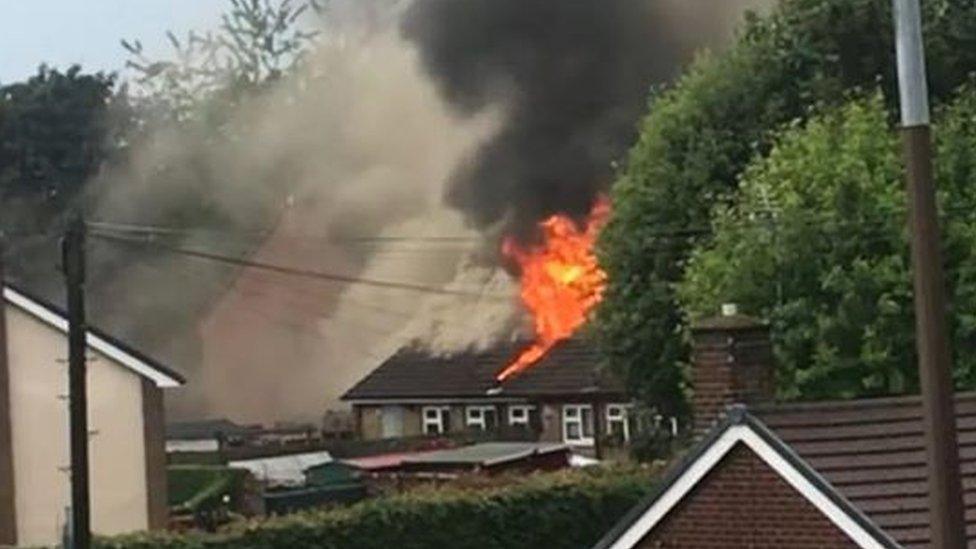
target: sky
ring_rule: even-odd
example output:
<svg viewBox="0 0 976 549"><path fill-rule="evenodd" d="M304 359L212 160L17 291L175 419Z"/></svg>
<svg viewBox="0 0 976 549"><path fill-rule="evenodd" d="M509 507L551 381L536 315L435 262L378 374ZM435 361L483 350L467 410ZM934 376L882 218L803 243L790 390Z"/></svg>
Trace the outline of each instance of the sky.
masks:
<svg viewBox="0 0 976 549"><path fill-rule="evenodd" d="M120 46L120 39L140 39L150 57L166 57L170 51L165 32L171 29L180 37L189 29L203 30L216 27L228 0L0 0L0 85L24 79L35 73L41 62L62 69L76 63L80 63L86 72L119 72L124 68L127 52Z"/></svg>

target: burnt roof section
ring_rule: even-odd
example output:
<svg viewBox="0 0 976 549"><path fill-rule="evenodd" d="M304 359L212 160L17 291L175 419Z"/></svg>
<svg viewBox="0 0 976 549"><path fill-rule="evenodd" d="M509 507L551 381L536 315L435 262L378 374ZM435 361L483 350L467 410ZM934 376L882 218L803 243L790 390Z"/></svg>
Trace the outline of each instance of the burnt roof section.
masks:
<svg viewBox="0 0 976 549"><path fill-rule="evenodd" d="M752 408L752 412L834 487L898 543L906 547L927 547L931 545L925 451L922 424L922 409L919 397L892 398L803 404L783 404ZM961 393L956 396L956 415L960 461L963 484L968 545L976 544L976 393Z"/></svg>
<svg viewBox="0 0 976 549"><path fill-rule="evenodd" d="M594 344L581 338L575 338L559 343L537 363L528 370L499 385L494 376L530 343L523 341L501 344L487 350L466 352L448 356L436 356L416 347L404 348L388 359L343 395L343 400L381 399L385 400L439 398L519 398L568 396L584 394L624 394L624 385L614 378L599 371L599 355Z"/></svg>
<svg viewBox="0 0 976 549"><path fill-rule="evenodd" d="M536 364L503 384L501 396L537 396L546 395L555 396L585 394L626 393L625 388L618 378L599 366L600 358L594 344L581 338L568 340L556 346Z"/></svg>

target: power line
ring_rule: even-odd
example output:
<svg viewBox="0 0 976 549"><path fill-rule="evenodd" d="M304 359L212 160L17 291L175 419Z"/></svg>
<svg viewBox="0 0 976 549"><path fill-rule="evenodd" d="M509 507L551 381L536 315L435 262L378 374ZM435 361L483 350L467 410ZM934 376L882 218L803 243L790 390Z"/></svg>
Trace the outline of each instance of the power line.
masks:
<svg viewBox="0 0 976 549"><path fill-rule="evenodd" d="M100 221L91 221L86 224L91 229L144 235L165 236L185 236L211 234L210 235L262 238L267 238L273 236L284 239L314 241L333 243L353 243L374 244L399 243L403 242L412 243L479 243L483 241L482 237L472 236L368 236L330 237L302 234L294 234L279 236L273 230L240 230L224 229L213 227L180 227L157 225L149 225Z"/></svg>
<svg viewBox="0 0 976 549"><path fill-rule="evenodd" d="M91 236L105 240L135 245L144 245L154 247L168 252L240 266L264 270L277 273L349 284L357 284L381 288L472 298L509 299L508 297L460 290L454 290L413 283L372 279L329 273L313 270L290 267L224 255L168 245L151 239L120 236L101 232L92 232Z"/></svg>
<svg viewBox="0 0 976 549"><path fill-rule="evenodd" d="M322 294L306 289L283 285L268 279L252 279L248 281L263 286L263 288L245 289L233 285L229 290L244 298L259 296L267 298L274 298L267 287L274 285L290 293L299 293L315 299L327 299ZM391 315L399 318L408 319L414 318L414 314L399 310L383 307L377 304L369 303L349 297L343 293L333 298L335 305L348 305L360 309L373 311L374 316L380 313L387 315ZM286 299L287 305L292 306L297 305L292 299ZM334 318L334 316L326 316L325 318Z"/></svg>
<svg viewBox="0 0 976 549"><path fill-rule="evenodd" d="M329 333L324 334L316 330L312 326L288 319L271 311L255 306L251 306L247 299L253 295L268 296L265 292L258 290L254 292L243 290L232 285L228 290L235 293L245 304L235 304L234 308L260 318L265 322L287 331L298 332L314 338L330 338ZM323 321L342 328L367 331L389 342L403 327L394 328L390 332L391 326L380 327L371 323L364 323L345 317L333 316L317 318L316 321ZM381 363L385 359L367 351L358 346L349 344L350 338L345 338L342 343L342 349L351 349L360 355ZM189 275L190 271L184 266L176 267L184 274ZM274 284L270 280L263 280L259 281ZM408 318L406 314L402 313L402 318ZM395 311L386 310L387 314Z"/></svg>
<svg viewBox="0 0 976 549"><path fill-rule="evenodd" d="M381 246L393 243L482 243L486 238L477 236L396 236L328 237L309 235L278 235L269 230L246 231L212 228L182 228L166 226L98 221L88 223L90 228L147 236L170 236L212 234L224 236L267 238L273 236L286 240L320 241L333 244L342 243L357 243ZM904 217L908 213L903 209L892 209L887 211L881 210L859 219L848 219L831 212L790 212L789 224L818 224L834 222L850 225L885 224L892 221L892 217ZM726 218L720 222L723 227L763 226L785 222L782 209L772 208L755 208L755 209L731 211L733 218ZM652 224L653 231L643 234L652 238L667 238L690 239L715 233L713 225L658 224ZM942 207L943 217L959 212L970 214L974 213L974 207L967 205L953 205ZM437 251L442 249L428 250L418 248L410 251L422 252ZM452 252L455 248L443 248ZM468 248L457 248L460 252Z"/></svg>

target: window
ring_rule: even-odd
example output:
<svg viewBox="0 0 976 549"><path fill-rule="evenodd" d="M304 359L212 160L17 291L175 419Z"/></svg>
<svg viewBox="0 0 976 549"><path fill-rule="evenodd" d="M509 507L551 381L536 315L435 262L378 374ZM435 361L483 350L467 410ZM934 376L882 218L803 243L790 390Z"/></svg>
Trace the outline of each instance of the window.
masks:
<svg viewBox="0 0 976 549"><path fill-rule="evenodd" d="M508 424L511 426L530 426L530 414L535 407L531 405L512 405L508 407Z"/></svg>
<svg viewBox="0 0 976 549"><path fill-rule="evenodd" d="M593 413L592 406L588 405L565 405L563 408L563 438L565 443L575 445L594 445L593 424Z"/></svg>
<svg viewBox="0 0 976 549"><path fill-rule="evenodd" d="M629 441L630 429L629 425L628 410L631 405L623 404L608 404L606 407L606 422L608 435L620 437L620 440L625 442Z"/></svg>
<svg viewBox="0 0 976 549"><path fill-rule="evenodd" d="M450 407L446 406L438 407L425 407L422 409L423 425L423 431L425 435L438 434L443 434L449 430L450 422Z"/></svg>
<svg viewBox="0 0 976 549"><path fill-rule="evenodd" d="M483 431L490 430L494 430L497 426L497 420L495 406L470 406L466 408L466 425Z"/></svg>

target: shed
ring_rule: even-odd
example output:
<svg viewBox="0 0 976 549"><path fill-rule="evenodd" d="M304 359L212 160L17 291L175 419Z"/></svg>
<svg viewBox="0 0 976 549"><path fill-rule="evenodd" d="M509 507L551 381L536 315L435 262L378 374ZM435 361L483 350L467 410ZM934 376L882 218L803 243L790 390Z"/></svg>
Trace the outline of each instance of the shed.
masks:
<svg viewBox="0 0 976 549"><path fill-rule="evenodd" d="M305 483L309 486L326 486L353 483L358 481L358 470L354 467L346 463L338 461L331 461L308 467L305 471Z"/></svg>
<svg viewBox="0 0 976 549"><path fill-rule="evenodd" d="M261 482L268 486L302 486L305 482L305 471L309 468L332 462L333 458L329 452L321 451L256 459L232 461L227 465L231 467L245 469L249 471Z"/></svg>

